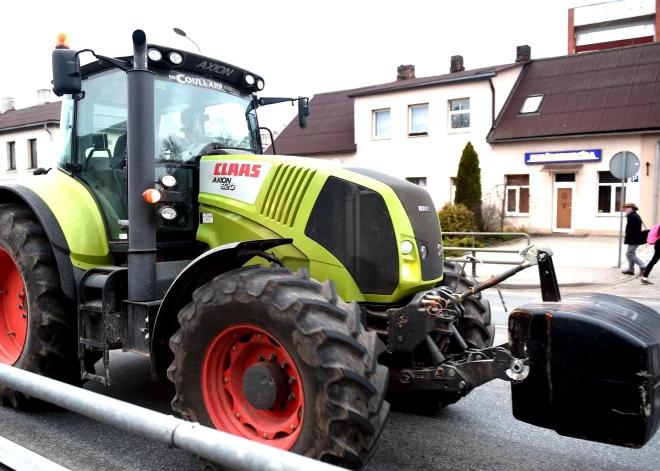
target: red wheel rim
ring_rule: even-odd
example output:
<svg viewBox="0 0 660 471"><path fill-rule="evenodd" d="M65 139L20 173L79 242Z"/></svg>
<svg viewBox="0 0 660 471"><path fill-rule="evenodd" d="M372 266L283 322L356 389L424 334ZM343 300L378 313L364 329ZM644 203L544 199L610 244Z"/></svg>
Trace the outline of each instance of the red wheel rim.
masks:
<svg viewBox="0 0 660 471"><path fill-rule="evenodd" d="M17 361L24 347L27 331L27 308L25 286L21 275L15 262L7 251L0 247L0 363L12 365Z"/></svg>
<svg viewBox="0 0 660 471"><path fill-rule="evenodd" d="M206 352L202 367L202 388L205 405L215 428L221 431L246 438L285 450L290 449L298 438L304 415L304 399L300 376L294 362L284 347L271 335L264 330L250 325L235 325L220 332L211 343ZM248 400L243 391L243 377L248 368L263 361L270 361L278 362L287 378L288 391L282 403L268 410L257 409Z"/></svg>

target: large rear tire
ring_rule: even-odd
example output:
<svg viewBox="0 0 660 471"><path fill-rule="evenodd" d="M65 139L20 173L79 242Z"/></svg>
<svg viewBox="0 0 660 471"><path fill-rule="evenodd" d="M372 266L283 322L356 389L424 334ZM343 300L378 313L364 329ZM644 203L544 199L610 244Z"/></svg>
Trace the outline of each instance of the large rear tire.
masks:
<svg viewBox="0 0 660 471"><path fill-rule="evenodd" d="M14 367L77 386L82 384L77 356L77 346L76 305L62 291L59 275L52 247L38 220L31 210L23 204L0 204L0 362ZM0 404L24 409L45 406L42 402L0 384Z"/></svg>
<svg viewBox="0 0 660 471"><path fill-rule="evenodd" d="M483 297L480 292L464 300L462 304L465 309L465 315L457 321L457 329L470 349L484 349L493 346L495 334L495 328L491 321L491 307L489 301ZM399 392L391 395L392 409L410 414L425 415L433 415L438 413L441 409L457 402L467 395L456 392L432 391L411 390L413 391ZM460 293L479 283L462 271L461 266L453 262L445 262L443 280L435 286L448 286L454 291Z"/></svg>
<svg viewBox="0 0 660 471"><path fill-rule="evenodd" d="M184 419L352 470L362 469L372 456L388 416L389 406L385 399L388 382L388 368L378 364L377 357L383 347L375 332L367 332L361 325L358 304L348 304L337 297L332 282L319 283L309 278L305 270L294 272L285 268L244 267L221 275L195 291L192 302L181 311L178 317L180 328L169 341L175 358L168 370L168 378L175 384L176 394L171 406ZM259 373L261 378L267 377L269 386L260 386L250 382L251 372ZM213 469L223 469L219 465L204 462Z"/></svg>

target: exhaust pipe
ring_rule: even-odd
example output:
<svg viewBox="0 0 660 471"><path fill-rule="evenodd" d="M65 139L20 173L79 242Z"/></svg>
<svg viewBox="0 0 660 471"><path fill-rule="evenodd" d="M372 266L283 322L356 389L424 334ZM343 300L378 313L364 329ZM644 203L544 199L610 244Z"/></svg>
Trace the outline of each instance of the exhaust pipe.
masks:
<svg viewBox="0 0 660 471"><path fill-rule="evenodd" d="M134 54L134 69L127 71L128 103L127 139L128 145L127 163L128 167L128 192L129 246L127 259L128 267L128 301L151 301L156 299L156 212L152 204L146 202L142 196L143 192L153 187L155 178L154 107L154 88L155 74L147 69L147 44L145 31L137 29L132 35Z"/></svg>

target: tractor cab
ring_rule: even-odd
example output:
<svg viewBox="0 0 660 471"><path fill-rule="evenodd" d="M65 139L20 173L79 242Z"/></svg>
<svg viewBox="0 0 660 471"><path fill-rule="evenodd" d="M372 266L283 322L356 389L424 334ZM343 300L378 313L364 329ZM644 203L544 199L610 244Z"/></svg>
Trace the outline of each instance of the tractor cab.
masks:
<svg viewBox="0 0 660 471"><path fill-rule="evenodd" d="M199 214L196 208L196 196L199 192L199 160L204 155L232 154L251 155L263 153L256 110L260 105L297 100L304 110L306 99L287 99L257 98L256 93L264 88L264 80L258 75L228 64L196 54L157 45L147 45L148 70L154 73L154 90L153 105L155 184L158 191L151 193L159 205L157 221L157 240L159 248L194 247ZM96 55L98 60L80 67L79 52L71 51L63 40L53 53L54 92L63 98L62 121L63 144L57 165L89 188L102 212L112 252L123 252L127 249L129 220L128 213L128 84L126 71L132 69L133 57L110 58Z"/></svg>

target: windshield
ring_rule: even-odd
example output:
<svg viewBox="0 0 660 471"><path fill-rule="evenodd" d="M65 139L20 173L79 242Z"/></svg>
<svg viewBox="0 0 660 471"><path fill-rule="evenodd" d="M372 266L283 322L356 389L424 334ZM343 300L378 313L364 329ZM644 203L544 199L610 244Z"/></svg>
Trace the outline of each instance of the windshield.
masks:
<svg viewBox="0 0 660 471"><path fill-rule="evenodd" d="M156 150L157 160L188 160L199 155L213 153L214 149L231 148L256 154L258 148L255 112L248 113L251 95L241 95L238 91L224 84L198 77L181 74L170 74L166 77L157 77L155 85Z"/></svg>
<svg viewBox="0 0 660 471"><path fill-rule="evenodd" d="M258 126L250 95L244 95L228 86L191 75L172 72L168 74L157 73L155 78L154 105L156 182L165 171L176 176L178 192L183 200L174 205L178 215L173 221L159 218L158 241L187 240L195 230L196 213L194 209L196 164L195 157L220 153L258 153ZM102 208L111 241L125 240L129 237L120 222L128 218L126 167L128 141L127 130L128 105L126 72L115 69L83 79L83 96L76 100L76 113L64 114L63 125L64 140L71 133L69 121L75 116L74 149L75 155L65 154L58 160L62 168L77 168L77 176L87 184Z"/></svg>
<svg viewBox="0 0 660 471"><path fill-rule="evenodd" d="M155 79L154 106L155 130L155 161L186 161L203 154L213 153L215 147L235 148L245 152L256 153L259 148L257 122L254 110L250 107L251 97L221 83L195 76L173 72L167 74L157 73ZM78 138L77 161L81 163L93 153L94 158L103 154L97 144L107 137L107 143L115 142L122 145L110 149L114 160L123 160L126 155L127 122L128 110L126 73L117 69L91 77L84 81L85 99L80 101L80 108L77 133Z"/></svg>

